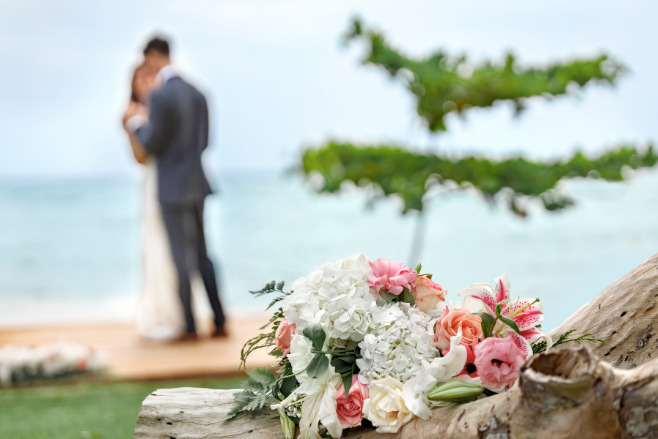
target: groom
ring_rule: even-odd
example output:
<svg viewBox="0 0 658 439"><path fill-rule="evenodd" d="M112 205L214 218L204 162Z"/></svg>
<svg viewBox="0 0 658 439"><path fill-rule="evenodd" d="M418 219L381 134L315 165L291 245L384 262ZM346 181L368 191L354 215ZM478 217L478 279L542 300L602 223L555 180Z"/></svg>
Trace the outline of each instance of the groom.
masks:
<svg viewBox="0 0 658 439"><path fill-rule="evenodd" d="M196 326L192 312L190 275L196 268L200 272L214 314L215 326L214 336L225 336L225 319L219 297L214 267L207 254L203 222L204 200L212 192L202 169L201 156L208 143L209 122L207 104L204 95L180 77L171 65L168 41L160 38L155 38L148 42L143 52L145 67L157 74L158 88L151 94L148 119L139 108L129 107L124 118L127 130L135 135L149 154L157 157L158 183L158 196L176 270L178 275L179 293L185 317L185 334L181 337L181 341L196 339Z"/></svg>

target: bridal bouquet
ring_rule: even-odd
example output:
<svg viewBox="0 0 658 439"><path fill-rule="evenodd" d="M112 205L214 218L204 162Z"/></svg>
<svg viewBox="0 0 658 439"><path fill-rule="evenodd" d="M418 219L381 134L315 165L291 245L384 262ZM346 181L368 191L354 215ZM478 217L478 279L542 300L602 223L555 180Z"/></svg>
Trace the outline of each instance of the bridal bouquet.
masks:
<svg viewBox="0 0 658 439"><path fill-rule="evenodd" d="M446 301L446 291L428 274L421 274L422 266L411 269L398 262L384 259L370 261L362 254L321 266L307 276L294 282L291 291L285 291L282 283L271 282L255 295L274 294L275 298L268 308L279 306L261 334L247 342L242 351L243 365L250 353L259 348L273 349L270 353L279 359L276 374L264 368L247 371L251 379L245 383L243 391L237 394L229 419L244 411L271 408L279 413L285 438L293 438L296 424L300 427L301 437L340 437L345 429L367 424L382 432L394 433L415 417L428 419L434 406L470 401L508 389L519 376L521 366L532 354L551 348L552 340L539 329L543 318L541 302L537 299L511 299L509 279L504 275L496 279L494 285L476 284L458 293L464 298L461 304ZM555 343L591 339L586 335L569 341L569 331Z"/></svg>

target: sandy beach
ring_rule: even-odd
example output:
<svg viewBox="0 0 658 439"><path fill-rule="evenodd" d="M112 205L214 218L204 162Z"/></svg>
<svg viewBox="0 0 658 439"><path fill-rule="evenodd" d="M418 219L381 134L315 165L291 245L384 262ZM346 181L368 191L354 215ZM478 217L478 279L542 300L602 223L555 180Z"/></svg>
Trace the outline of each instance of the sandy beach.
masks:
<svg viewBox="0 0 658 439"><path fill-rule="evenodd" d="M108 366L107 372L98 378L102 380L144 380L231 376L243 373L239 370L240 350L246 341L259 333L259 329L268 319L268 315L261 314L248 317L233 318L227 321L228 338L209 338L206 331L201 332L199 341L173 344L165 344L151 343L140 338L134 325L126 323L106 324L85 324L37 327L29 328L0 328L0 345L33 346L60 340L87 345L99 351L105 356ZM253 353L247 365L249 368L271 365L272 359L264 350Z"/></svg>

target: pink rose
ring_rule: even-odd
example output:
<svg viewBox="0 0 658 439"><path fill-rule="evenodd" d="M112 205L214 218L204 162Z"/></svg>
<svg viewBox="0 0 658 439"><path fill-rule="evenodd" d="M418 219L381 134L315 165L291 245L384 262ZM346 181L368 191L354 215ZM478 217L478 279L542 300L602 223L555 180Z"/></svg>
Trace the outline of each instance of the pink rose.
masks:
<svg viewBox="0 0 658 439"><path fill-rule="evenodd" d="M291 340L296 328L296 324L289 324L288 319L283 319L280 323L275 334L275 339L277 348L283 352L283 357L287 356L290 351L290 346Z"/></svg>
<svg viewBox="0 0 658 439"><path fill-rule="evenodd" d="M352 378L352 384L349 393L346 398L344 387L342 383L338 389L336 396L337 410L337 415L343 429L354 427L360 425L363 415L363 403L369 396L369 391L366 385L358 381L358 375L354 374Z"/></svg>
<svg viewBox="0 0 658 439"><path fill-rule="evenodd" d="M437 323L435 331L435 342L437 342L440 349L445 349L449 347L451 337L457 335L460 328L462 331L462 344L473 344L474 340L484 338L481 324L482 318L476 315L472 315L470 310L462 308L454 308L445 311Z"/></svg>
<svg viewBox="0 0 658 439"><path fill-rule="evenodd" d="M494 388L509 387L519 376L521 367L525 361L525 356L512 339L508 337L502 338L489 337L482 341L474 348L476 368L483 385Z"/></svg>
<svg viewBox="0 0 658 439"><path fill-rule="evenodd" d="M373 288L379 293L382 289L394 295L400 295L405 287L412 290L415 285L415 281L417 276L417 272L396 261L381 258L373 262L369 261L371 272L367 276L371 288Z"/></svg>
<svg viewBox="0 0 658 439"><path fill-rule="evenodd" d="M416 306L422 311L427 312L435 308L437 304L445 299L446 291L438 284L434 282L429 278L425 276L419 276L416 280L416 284L414 292Z"/></svg>

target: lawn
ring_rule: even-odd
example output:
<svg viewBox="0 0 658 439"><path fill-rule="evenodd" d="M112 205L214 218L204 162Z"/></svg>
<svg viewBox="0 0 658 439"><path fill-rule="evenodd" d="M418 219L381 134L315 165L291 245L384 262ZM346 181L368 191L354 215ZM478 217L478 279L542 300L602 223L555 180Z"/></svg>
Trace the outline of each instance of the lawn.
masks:
<svg viewBox="0 0 658 439"><path fill-rule="evenodd" d="M0 439L88 439L121 439L132 438L137 416L142 402L149 393L159 388L188 387L227 388L237 388L243 377L223 379L198 379L194 380L109 383L83 383L0 390Z"/></svg>

